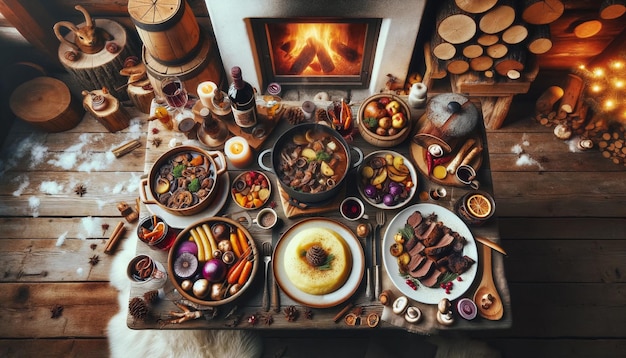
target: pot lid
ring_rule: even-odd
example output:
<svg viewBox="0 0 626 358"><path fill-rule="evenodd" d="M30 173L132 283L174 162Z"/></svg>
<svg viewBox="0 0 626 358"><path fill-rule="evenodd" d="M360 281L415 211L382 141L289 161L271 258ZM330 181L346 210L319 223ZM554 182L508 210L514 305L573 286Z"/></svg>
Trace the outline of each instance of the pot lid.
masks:
<svg viewBox="0 0 626 358"><path fill-rule="evenodd" d="M428 103L426 114L427 119L444 135L448 137L461 137L471 132L478 121L479 115L478 110L474 104L466 97L462 95L454 93L444 93L432 97Z"/></svg>

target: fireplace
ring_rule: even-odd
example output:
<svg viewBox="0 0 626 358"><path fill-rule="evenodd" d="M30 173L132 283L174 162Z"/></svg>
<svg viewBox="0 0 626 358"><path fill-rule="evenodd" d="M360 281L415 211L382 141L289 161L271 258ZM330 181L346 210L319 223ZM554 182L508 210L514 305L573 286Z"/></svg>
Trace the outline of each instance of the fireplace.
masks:
<svg viewBox="0 0 626 358"><path fill-rule="evenodd" d="M212 26L226 74L234 66L241 66L244 79L260 90L264 89L267 83L275 81L288 87L339 87L343 89L354 89L353 95L378 93L384 88L390 74L400 81L405 81L413 54L426 0L363 0L355 1L317 0L262 0L212 1L206 0ZM285 55L284 50L271 48L272 35L279 35L290 24L324 24L330 26L352 27L351 31L360 35L341 42L359 54L359 64L345 68L339 65L339 57L332 72L325 73L316 50L315 58L308 62L306 68L296 75L288 70L294 65L287 61L282 68L276 64L277 56ZM314 47L318 44L309 45L312 40L307 42L308 37L294 46ZM331 46L324 45L331 59L337 56ZM284 42L276 42L276 46L292 46ZM291 56L297 57L301 52L292 52Z"/></svg>
<svg viewBox="0 0 626 358"><path fill-rule="evenodd" d="M377 18L357 19L318 18L247 18L256 50L256 57L259 62L263 87L272 82L279 82L283 87L298 86L347 87L364 88L369 85L377 40L382 19Z"/></svg>

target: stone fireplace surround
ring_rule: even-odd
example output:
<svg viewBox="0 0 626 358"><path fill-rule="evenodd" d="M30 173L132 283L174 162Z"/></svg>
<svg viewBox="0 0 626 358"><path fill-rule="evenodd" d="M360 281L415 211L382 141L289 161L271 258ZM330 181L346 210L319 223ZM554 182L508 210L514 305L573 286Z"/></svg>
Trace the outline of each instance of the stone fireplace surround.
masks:
<svg viewBox="0 0 626 358"><path fill-rule="evenodd" d="M253 87L259 89L262 82L260 68L255 59L256 55L245 19L251 17L347 17L354 18L375 17L382 18L382 22L375 54L370 85L365 89L350 89L354 97L364 98L383 90L389 73L402 82L406 79L426 2L426 0L354 0L350 1L334 0L248 0L222 1L206 0L207 6L223 64L227 75L233 66L240 66L245 80L251 83Z"/></svg>

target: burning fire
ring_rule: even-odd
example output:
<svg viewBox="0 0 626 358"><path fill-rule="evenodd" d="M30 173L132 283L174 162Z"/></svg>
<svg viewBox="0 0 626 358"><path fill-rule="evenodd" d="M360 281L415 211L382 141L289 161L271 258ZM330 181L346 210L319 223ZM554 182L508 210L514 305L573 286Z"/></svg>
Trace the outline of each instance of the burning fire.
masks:
<svg viewBox="0 0 626 358"><path fill-rule="evenodd" d="M279 23L277 24L268 24L268 32L270 40L275 74L280 75L313 76L360 76L367 25L359 23Z"/></svg>

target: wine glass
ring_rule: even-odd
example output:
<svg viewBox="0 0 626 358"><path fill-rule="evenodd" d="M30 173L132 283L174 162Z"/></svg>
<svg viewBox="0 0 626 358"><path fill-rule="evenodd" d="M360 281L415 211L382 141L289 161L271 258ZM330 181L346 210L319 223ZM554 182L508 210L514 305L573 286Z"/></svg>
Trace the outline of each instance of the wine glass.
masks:
<svg viewBox="0 0 626 358"><path fill-rule="evenodd" d="M171 76L164 79L161 84L161 90L163 94L168 105L174 108L179 112L184 108L187 103L188 99L188 94L184 86L183 82L179 78L175 76Z"/></svg>

